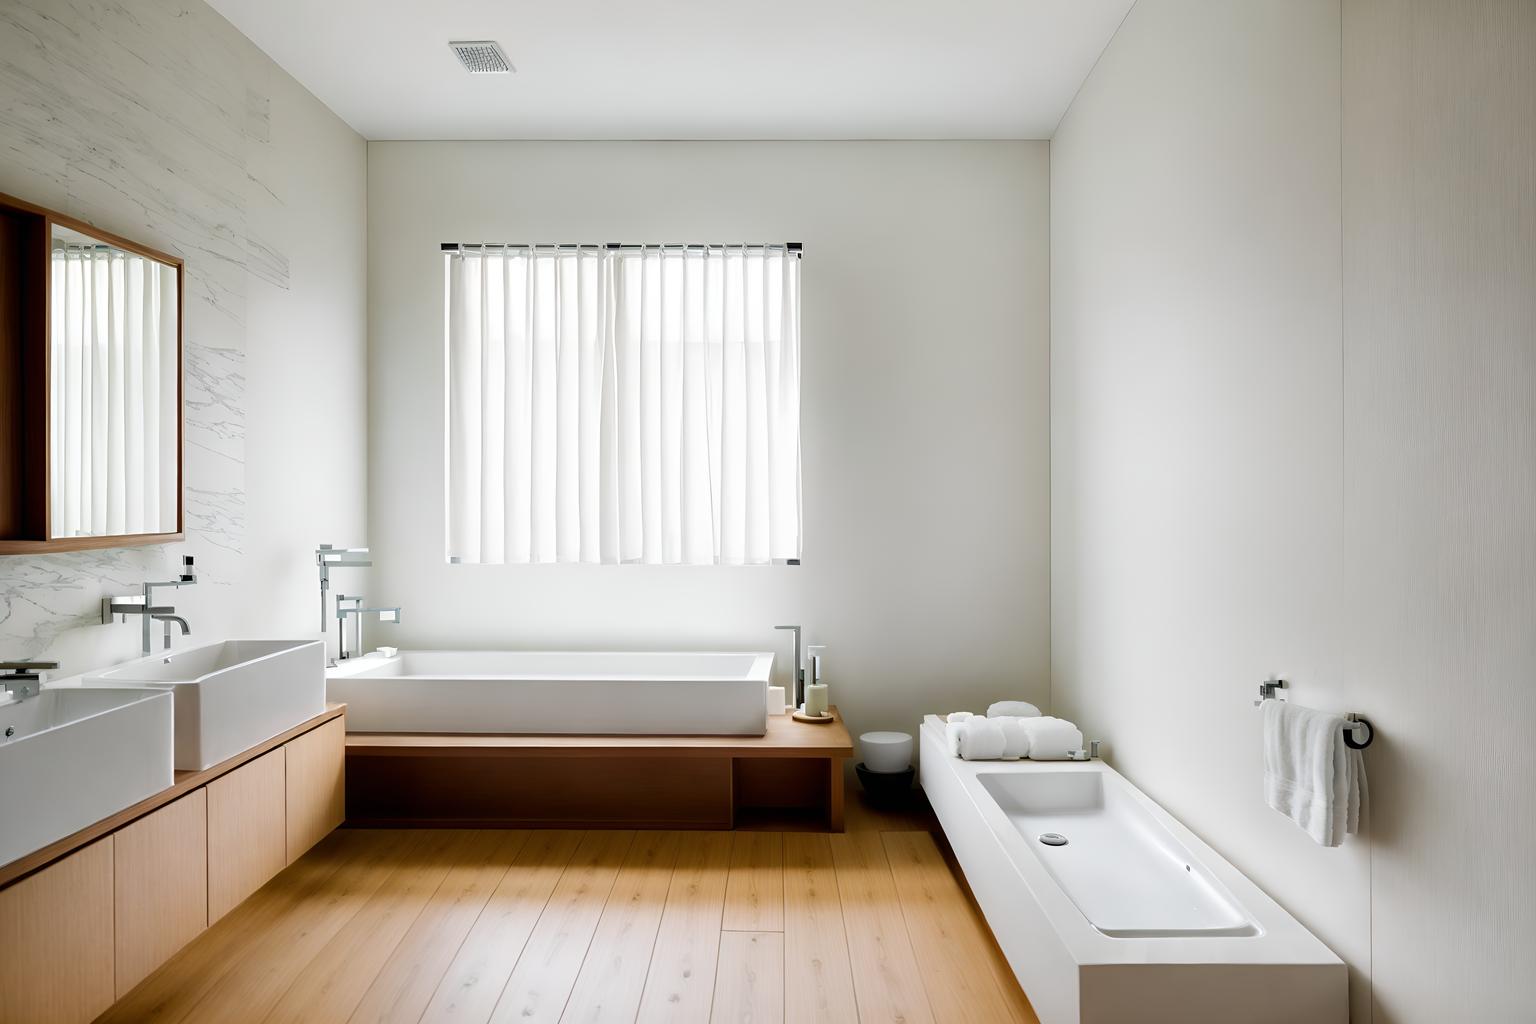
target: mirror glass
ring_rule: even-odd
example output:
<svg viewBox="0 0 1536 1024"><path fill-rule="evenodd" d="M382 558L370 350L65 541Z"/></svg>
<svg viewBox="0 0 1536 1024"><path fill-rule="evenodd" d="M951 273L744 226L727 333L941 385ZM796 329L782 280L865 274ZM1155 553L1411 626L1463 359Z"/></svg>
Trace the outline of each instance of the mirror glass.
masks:
<svg viewBox="0 0 1536 1024"><path fill-rule="evenodd" d="M48 361L49 535L56 538L173 534L179 530L180 470L180 267L53 223L50 236Z"/></svg>

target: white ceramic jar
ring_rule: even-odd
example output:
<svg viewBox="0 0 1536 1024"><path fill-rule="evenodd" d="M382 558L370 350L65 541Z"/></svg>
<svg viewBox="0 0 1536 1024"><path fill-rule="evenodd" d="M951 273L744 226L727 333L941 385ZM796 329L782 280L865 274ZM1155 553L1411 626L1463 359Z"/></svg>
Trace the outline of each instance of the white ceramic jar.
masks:
<svg viewBox="0 0 1536 1024"><path fill-rule="evenodd" d="M893 774L905 771L911 764L914 741L912 735L900 732L877 731L862 734L859 738L864 767L869 771L882 774Z"/></svg>

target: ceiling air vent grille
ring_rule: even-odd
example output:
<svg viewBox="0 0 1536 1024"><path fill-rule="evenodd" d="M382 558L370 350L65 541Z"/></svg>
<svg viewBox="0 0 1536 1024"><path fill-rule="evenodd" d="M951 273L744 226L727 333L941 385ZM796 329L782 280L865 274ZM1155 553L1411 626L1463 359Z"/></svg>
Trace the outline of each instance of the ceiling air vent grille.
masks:
<svg viewBox="0 0 1536 1024"><path fill-rule="evenodd" d="M465 69L472 74L503 74L510 73L515 70L498 44L493 41L451 41L449 45Z"/></svg>

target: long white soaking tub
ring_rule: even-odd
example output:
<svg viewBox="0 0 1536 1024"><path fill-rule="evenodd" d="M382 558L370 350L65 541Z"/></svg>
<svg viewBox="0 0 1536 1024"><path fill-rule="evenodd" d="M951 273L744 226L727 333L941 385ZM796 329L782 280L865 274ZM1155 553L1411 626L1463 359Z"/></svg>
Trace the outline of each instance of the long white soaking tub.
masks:
<svg viewBox="0 0 1536 1024"><path fill-rule="evenodd" d="M942 721L929 715L922 726L921 781L976 898L1043 1024L1232 1024L1343 1024L1348 1014L1346 967L1330 950L1223 858L1102 761L1076 762L965 762L948 754Z"/></svg>
<svg viewBox="0 0 1536 1024"><path fill-rule="evenodd" d="M767 725L766 700L772 653L402 651L392 658L369 656L347 662L327 673L327 697L347 704L347 728L353 732L690 735L764 735Z"/></svg>

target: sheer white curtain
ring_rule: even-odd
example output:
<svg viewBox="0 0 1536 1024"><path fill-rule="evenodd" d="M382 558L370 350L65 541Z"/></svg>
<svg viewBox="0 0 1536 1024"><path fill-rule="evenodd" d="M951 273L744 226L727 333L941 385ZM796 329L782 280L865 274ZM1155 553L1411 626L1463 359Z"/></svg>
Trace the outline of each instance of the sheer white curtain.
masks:
<svg viewBox="0 0 1536 1024"><path fill-rule="evenodd" d="M112 247L69 247L53 249L50 348L50 533L56 537L174 532L176 525L177 308L175 268Z"/></svg>
<svg viewBox="0 0 1536 1024"><path fill-rule="evenodd" d="M800 258L781 246L654 247L650 248L474 246L448 252L446 258L448 558L465 563L537 563L762 564L800 558L799 309Z"/></svg>

